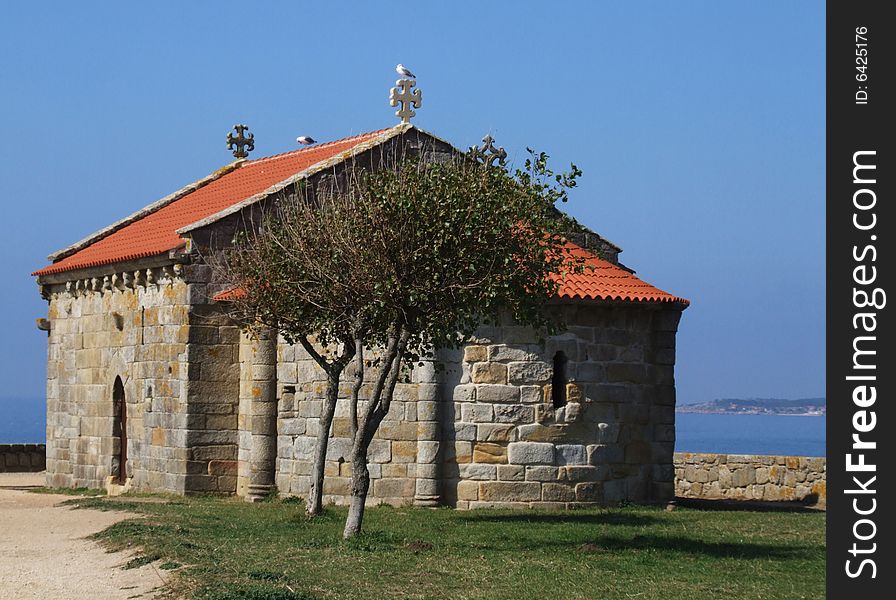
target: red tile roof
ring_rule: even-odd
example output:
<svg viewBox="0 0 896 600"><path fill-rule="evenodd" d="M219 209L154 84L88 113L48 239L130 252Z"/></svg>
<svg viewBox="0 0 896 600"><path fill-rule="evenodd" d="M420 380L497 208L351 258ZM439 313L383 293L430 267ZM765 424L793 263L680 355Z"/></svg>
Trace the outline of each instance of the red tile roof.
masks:
<svg viewBox="0 0 896 600"><path fill-rule="evenodd" d="M269 188L310 167L351 149L388 131L384 129L279 155L242 162L230 170L222 169L223 174L195 190L112 231L73 253L32 274L44 275L157 255L184 246L184 240L176 231L180 229L228 208Z"/></svg>
<svg viewBox="0 0 896 600"><path fill-rule="evenodd" d="M557 275L560 285L558 296L565 299L610 300L656 302L676 302L688 305L690 301L663 291L645 282L621 267L596 256L591 252L571 242L567 242L566 247L572 257L584 259L584 270L580 273L568 273L564 275Z"/></svg>
<svg viewBox="0 0 896 600"><path fill-rule="evenodd" d="M564 299L633 301L653 302L673 302L688 305L690 301L663 291L645 282L626 270L595 255L591 252L571 242L566 242L566 248L570 257L584 260L583 272L555 276L560 283L558 297ZM241 288L233 288L219 293L214 296L215 301L232 301L240 298L246 294Z"/></svg>

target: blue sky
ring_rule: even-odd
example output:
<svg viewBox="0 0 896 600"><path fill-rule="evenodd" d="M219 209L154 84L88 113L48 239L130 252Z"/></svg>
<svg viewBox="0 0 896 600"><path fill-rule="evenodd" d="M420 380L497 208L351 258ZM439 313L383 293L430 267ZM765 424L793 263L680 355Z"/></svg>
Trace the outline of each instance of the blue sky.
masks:
<svg viewBox="0 0 896 600"><path fill-rule="evenodd" d="M465 149L489 133L521 163L526 145L551 153L556 167L575 161L585 173L566 208L573 216L625 249L620 259L650 283L693 300L680 325L677 376L679 402L704 401L719 397L802 397L824 395L824 4L819 2L593 2L337 3L159 2L148 8L131 3L19 3L4 6L4 51L0 56L0 176L3 182L2 259L4 340L0 347L1 396L42 397L44 383L46 340L33 321L47 312L29 273L44 264L46 255L210 172L232 159L223 141L233 123L248 123L256 138L255 157L294 149L296 135L307 134L323 141L388 126L397 121L386 99L399 61L415 70L425 101L414 122Z"/></svg>

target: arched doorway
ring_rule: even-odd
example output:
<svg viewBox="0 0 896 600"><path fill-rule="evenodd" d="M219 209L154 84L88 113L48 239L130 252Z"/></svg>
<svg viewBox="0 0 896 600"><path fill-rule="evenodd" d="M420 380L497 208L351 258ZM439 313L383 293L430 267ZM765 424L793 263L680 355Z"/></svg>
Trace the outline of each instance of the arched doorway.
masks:
<svg viewBox="0 0 896 600"><path fill-rule="evenodd" d="M127 474L127 450L128 446L127 437L127 406L124 388L120 377L115 378L112 397L115 419L113 427L113 435L118 438L119 442L117 460L117 474L115 467L115 461L113 458L113 470L112 475L117 477L118 483L123 484L126 482Z"/></svg>

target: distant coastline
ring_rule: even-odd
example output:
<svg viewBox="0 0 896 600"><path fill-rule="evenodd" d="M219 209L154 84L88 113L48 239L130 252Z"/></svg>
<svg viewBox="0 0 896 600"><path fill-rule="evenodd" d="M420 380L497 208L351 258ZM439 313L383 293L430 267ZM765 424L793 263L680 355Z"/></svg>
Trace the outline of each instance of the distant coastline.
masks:
<svg viewBox="0 0 896 600"><path fill-rule="evenodd" d="M755 398L753 399L717 399L710 402L694 404L679 404L676 408L676 412L681 413L716 414L756 415L809 416L826 416L826 398L813 398L790 400L767 398Z"/></svg>

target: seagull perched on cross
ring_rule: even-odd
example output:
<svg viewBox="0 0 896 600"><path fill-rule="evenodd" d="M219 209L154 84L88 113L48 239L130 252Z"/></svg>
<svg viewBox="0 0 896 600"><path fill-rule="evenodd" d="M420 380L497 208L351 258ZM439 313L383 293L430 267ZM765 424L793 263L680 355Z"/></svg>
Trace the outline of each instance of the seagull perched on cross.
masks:
<svg viewBox="0 0 896 600"><path fill-rule="evenodd" d="M396 72L403 77L414 78L415 80L416 76L411 71L400 63L396 67Z"/></svg>
<svg viewBox="0 0 896 600"><path fill-rule="evenodd" d="M316 143L316 140L309 136L300 136L296 138L297 142L303 145L310 145Z"/></svg>

